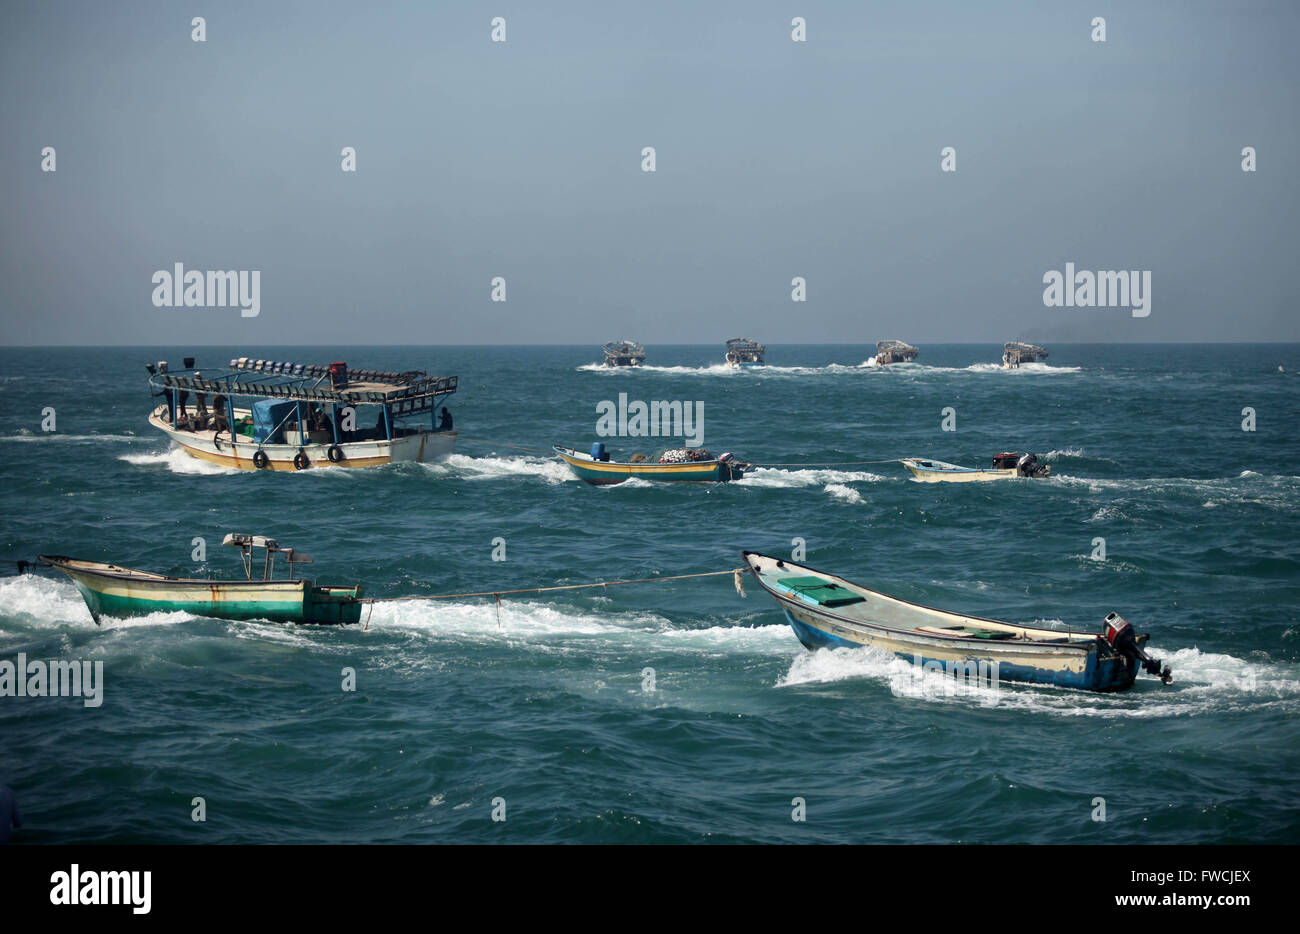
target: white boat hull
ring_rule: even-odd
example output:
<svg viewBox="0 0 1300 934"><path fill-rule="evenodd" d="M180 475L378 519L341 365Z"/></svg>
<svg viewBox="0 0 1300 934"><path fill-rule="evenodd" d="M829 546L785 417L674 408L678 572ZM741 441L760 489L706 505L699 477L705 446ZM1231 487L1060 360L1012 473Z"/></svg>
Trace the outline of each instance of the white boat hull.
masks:
<svg viewBox="0 0 1300 934"><path fill-rule="evenodd" d="M309 467L330 466L349 468L362 468L402 462L429 462L446 459L452 452L458 433L454 431L444 432L422 431L394 439L347 442L338 445L344 457L337 462L331 462L328 455L331 444L261 444L239 435L233 442L228 431L217 435L213 431L195 432L175 430L156 410L149 418L150 423L165 434L188 454L198 459L236 469L290 471L299 470L294 461L300 453L305 454ZM258 468L253 458L261 450L268 459L265 467Z"/></svg>
<svg viewBox="0 0 1300 934"><path fill-rule="evenodd" d="M902 463L914 476L916 480L923 482L980 482L1021 478L1017 468L999 469L987 469L967 468L932 460L903 459Z"/></svg>

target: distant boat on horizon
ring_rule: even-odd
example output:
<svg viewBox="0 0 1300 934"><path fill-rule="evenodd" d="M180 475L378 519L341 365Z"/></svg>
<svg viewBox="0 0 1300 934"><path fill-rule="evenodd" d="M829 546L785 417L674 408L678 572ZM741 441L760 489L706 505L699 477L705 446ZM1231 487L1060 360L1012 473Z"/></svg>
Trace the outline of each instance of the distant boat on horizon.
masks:
<svg viewBox="0 0 1300 934"><path fill-rule="evenodd" d="M744 338L737 338L726 341L726 353L724 359L727 366L735 368L748 367L756 367L765 365L765 346L755 341Z"/></svg>
<svg viewBox="0 0 1300 934"><path fill-rule="evenodd" d="M604 365L610 367L641 366L647 357L644 348L634 341L623 340L608 342L601 347L605 356Z"/></svg>
<svg viewBox="0 0 1300 934"><path fill-rule="evenodd" d="M1002 359L1003 367L1007 369L1019 368L1023 363L1030 363L1045 359L1048 355L1047 350L1040 346L1018 341L1004 343L1004 353Z"/></svg>
<svg viewBox="0 0 1300 934"><path fill-rule="evenodd" d="M916 347L899 340L883 340L876 343L877 351L875 359L877 365L882 366L895 363L910 363L919 355L919 351Z"/></svg>

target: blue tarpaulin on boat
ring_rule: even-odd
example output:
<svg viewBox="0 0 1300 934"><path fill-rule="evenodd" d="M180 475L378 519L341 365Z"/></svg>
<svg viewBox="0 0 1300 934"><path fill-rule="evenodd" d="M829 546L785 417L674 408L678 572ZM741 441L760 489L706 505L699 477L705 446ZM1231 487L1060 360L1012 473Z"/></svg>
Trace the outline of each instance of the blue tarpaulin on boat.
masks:
<svg viewBox="0 0 1300 934"><path fill-rule="evenodd" d="M268 400L259 400L252 403L252 409L254 424L254 441L261 443L283 443L283 426L281 422L294 410L295 402ZM296 419L291 417L285 424L289 424L296 429L297 425Z"/></svg>

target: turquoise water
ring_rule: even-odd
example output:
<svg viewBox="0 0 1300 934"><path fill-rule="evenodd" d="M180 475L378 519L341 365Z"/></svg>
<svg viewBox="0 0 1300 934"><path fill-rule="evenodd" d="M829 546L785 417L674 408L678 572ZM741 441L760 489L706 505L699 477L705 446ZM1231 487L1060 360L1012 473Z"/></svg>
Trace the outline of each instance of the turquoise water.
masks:
<svg viewBox="0 0 1300 934"><path fill-rule="evenodd" d="M650 367L602 372L592 347L200 349L199 364L215 368L237 354L461 375L451 407L464 440L448 463L268 475L221 470L172 451L149 426L145 363L190 350L0 350L0 454L6 562L53 551L175 574L236 573L238 560L218 543L226 531L264 532L313 555L320 583L362 582L377 595L456 593L736 568L742 547L786 556L804 538L808 563L914 601L1010 620L1093 630L1114 609L1152 635L1151 650L1175 669L1171 688L1143 675L1130 693L1101 696L1044 687L946 688L871 650L805 651L752 581L743 600L726 577L513 598L415 601L376 605L368 631L218 621L167 614L95 627L71 582L50 576L0 577L0 658L103 660L106 697L95 710L72 698L0 698L0 782L14 787L29 827L15 839L39 842L739 842L1290 843L1300 830L1300 475L1300 346L1052 346L1048 365L1001 372L999 345L923 346L917 365L867 368L868 346L769 346L766 370L726 371L718 347L647 347ZM706 447L776 464L926 457L977 465L999 450L1033 450L1054 467L1051 480L962 486L913 483L899 464L762 468L738 484L583 486L555 459L501 446L591 445L598 403L619 396L704 403ZM614 454L650 451L656 439L613 439ZM206 798L207 822L191 821L193 797ZM191 560L194 536L208 542L206 563ZM55 408L57 432L41 432L44 407ZM808 820L791 821L792 798L804 798ZM943 408L955 409L957 432L941 431ZM1241 431L1244 407L1256 410L1257 431ZM345 667L356 669L357 690L341 690ZM493 798L506 800L506 821L492 821ZM1107 821L1093 821L1095 797L1106 798ZM642 691L644 668L654 668L656 690ZM505 539L506 561L491 560L496 538ZM1103 537L1107 560L1090 557Z"/></svg>

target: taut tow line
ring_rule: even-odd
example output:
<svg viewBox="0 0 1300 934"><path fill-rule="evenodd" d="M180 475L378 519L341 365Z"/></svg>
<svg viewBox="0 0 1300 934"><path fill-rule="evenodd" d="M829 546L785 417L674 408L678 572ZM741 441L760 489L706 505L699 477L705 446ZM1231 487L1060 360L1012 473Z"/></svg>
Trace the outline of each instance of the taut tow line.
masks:
<svg viewBox="0 0 1300 934"><path fill-rule="evenodd" d="M360 602L371 604L363 630L368 630L370 616L376 603L486 597L493 597L499 627L502 596L599 588L606 589L610 586L637 584L728 575L733 576L735 586L741 597L745 596L742 581L745 568L736 568L725 570L633 579L625 579L579 584L502 590L429 595L413 595L390 597L364 597Z"/></svg>

